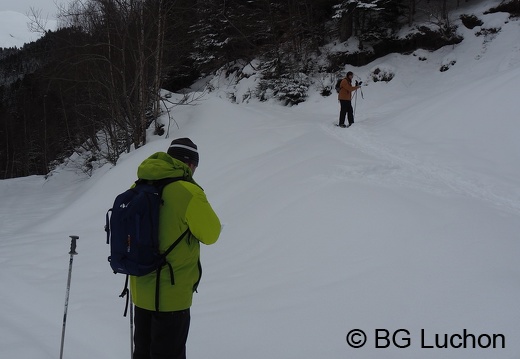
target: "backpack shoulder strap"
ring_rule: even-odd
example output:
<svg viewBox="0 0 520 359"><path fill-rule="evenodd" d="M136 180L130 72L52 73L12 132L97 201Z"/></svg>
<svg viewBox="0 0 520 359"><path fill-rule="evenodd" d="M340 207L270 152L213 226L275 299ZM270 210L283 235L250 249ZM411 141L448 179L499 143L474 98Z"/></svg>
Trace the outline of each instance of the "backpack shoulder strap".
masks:
<svg viewBox="0 0 520 359"><path fill-rule="evenodd" d="M175 284L173 268L166 258L179 243L184 239L186 235L189 235L189 228L187 228L168 248L161 256L163 259L163 264L160 265L156 272L156 282L155 301L155 305L156 311L159 311L159 303L160 281L161 272L163 267L167 265L169 272L170 276L171 286ZM159 189L159 193L162 198L162 193L165 186L176 181L186 179L183 177L174 177L172 178L165 178L160 180L154 181L154 185Z"/></svg>
<svg viewBox="0 0 520 359"><path fill-rule="evenodd" d="M152 185L158 189L159 190L159 194L162 195L162 192L165 186L173 182L175 182L181 180L185 180L185 178L183 177L169 177L171 178L166 178L155 180L138 179L135 181L135 185L143 184L147 184Z"/></svg>
<svg viewBox="0 0 520 359"><path fill-rule="evenodd" d="M189 228L187 228L168 248L161 256L163 257L164 261L162 265L157 269L156 273L156 280L155 301L155 305L156 311L159 311L159 301L160 283L160 279L161 273L163 266L167 266L170 274L171 285L175 284L173 268L171 264L166 260L166 256L183 240L186 235L189 235Z"/></svg>
<svg viewBox="0 0 520 359"><path fill-rule="evenodd" d="M162 190L165 186L173 182L175 182L181 180L185 180L185 178L183 177L170 177L172 178L167 178L156 180L152 182L155 186Z"/></svg>
<svg viewBox="0 0 520 359"><path fill-rule="evenodd" d="M162 255L165 257L183 240L186 235L189 235L189 228L188 228L177 238L176 242L175 240Z"/></svg>

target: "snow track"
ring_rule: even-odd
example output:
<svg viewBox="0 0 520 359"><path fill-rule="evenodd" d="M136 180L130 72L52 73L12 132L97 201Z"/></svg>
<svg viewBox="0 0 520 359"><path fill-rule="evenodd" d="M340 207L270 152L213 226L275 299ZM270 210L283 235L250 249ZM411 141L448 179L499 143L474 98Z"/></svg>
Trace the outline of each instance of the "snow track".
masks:
<svg viewBox="0 0 520 359"><path fill-rule="evenodd" d="M404 186L426 191L432 194L450 196L456 195L473 197L492 204L500 209L516 215L520 214L520 195L516 191L505 184L501 184L465 170L461 167L455 169L443 164L425 158L418 153L414 154L394 146L390 146L383 143L367 124L367 120L362 120L354 124L350 129L340 129L334 125L322 124L321 129L332 137L350 147L379 160L379 166L372 163L367 167L359 166L345 166L337 177L348 176L357 176L367 181L396 186Z"/></svg>

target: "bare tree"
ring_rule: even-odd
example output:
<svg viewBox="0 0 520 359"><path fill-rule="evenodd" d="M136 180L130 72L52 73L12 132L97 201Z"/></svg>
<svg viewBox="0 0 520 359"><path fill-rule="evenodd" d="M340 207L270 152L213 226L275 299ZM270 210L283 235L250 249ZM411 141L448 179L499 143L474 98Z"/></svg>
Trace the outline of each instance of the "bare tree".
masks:
<svg viewBox="0 0 520 359"><path fill-rule="evenodd" d="M146 130L150 123L149 118L159 116L163 57L164 52L165 14L172 6L165 10L164 1L118 0L92 0L86 1L76 0L62 16L68 22L68 26L79 28L88 35L88 42L77 48L72 59L68 59L72 66L76 66L85 84L85 91L89 94L86 99L93 102L85 106L96 112L106 137L107 155L112 158L122 151L129 151L132 145L137 148L147 143Z"/></svg>
<svg viewBox="0 0 520 359"><path fill-rule="evenodd" d="M48 20L47 18L43 18L42 14L42 10L34 8L35 7L30 7L29 11L26 15L29 19L28 27L29 31L43 35L47 32L47 28Z"/></svg>

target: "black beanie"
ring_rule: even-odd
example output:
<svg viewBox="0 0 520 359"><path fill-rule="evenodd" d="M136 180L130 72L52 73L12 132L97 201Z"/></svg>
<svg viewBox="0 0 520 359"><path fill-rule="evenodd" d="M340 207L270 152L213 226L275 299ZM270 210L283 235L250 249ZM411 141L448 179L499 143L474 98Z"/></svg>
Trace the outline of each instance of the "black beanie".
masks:
<svg viewBox="0 0 520 359"><path fill-rule="evenodd" d="M179 160L186 163L191 163L198 167L199 160L199 156L198 152L197 147L189 138L179 138L172 141L170 146L167 152L170 156Z"/></svg>

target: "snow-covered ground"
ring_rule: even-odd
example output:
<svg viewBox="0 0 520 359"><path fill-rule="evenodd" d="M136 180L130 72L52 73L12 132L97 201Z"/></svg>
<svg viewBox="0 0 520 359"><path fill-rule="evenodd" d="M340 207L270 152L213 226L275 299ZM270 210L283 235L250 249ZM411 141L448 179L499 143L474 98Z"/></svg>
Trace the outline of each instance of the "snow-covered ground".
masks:
<svg viewBox="0 0 520 359"><path fill-rule="evenodd" d="M520 129L518 99L520 92L520 22L500 14L482 15L482 8L474 11L488 26L502 29L494 36L475 36L480 29L459 28L465 39L460 45L443 48L435 52L418 51L413 55L390 55L361 68L351 68L367 85L356 99L356 124L347 130L336 127L339 107L335 94L325 99L314 90L306 102L290 108L270 102L229 103L224 87L207 95L195 106L174 107L174 115L181 128L172 127L169 139L152 137L149 144L122 157L116 167L104 166L90 178L64 167L48 178L37 176L0 181L0 358L56 358L59 353L69 257L70 235L80 235L73 266L64 351L64 358L122 358L130 356L129 319L123 318L124 300L118 298L125 277L113 275L107 262L108 250L103 229L105 213L115 197L134 181L138 164L152 153L166 150L172 138L188 136L199 146L201 160L195 178L201 184L225 226L217 244L202 248L203 278L193 306L188 351L189 358L273 359L308 358L495 358L520 359L520 163ZM365 331L368 340L363 348L355 349L348 345L346 335L356 328ZM377 66L394 71L396 77L389 83L369 81L369 74ZM441 66L456 61L447 72L439 72ZM444 343L447 334L449 349L436 348ZM390 342L384 339L385 330L390 333Z"/></svg>

